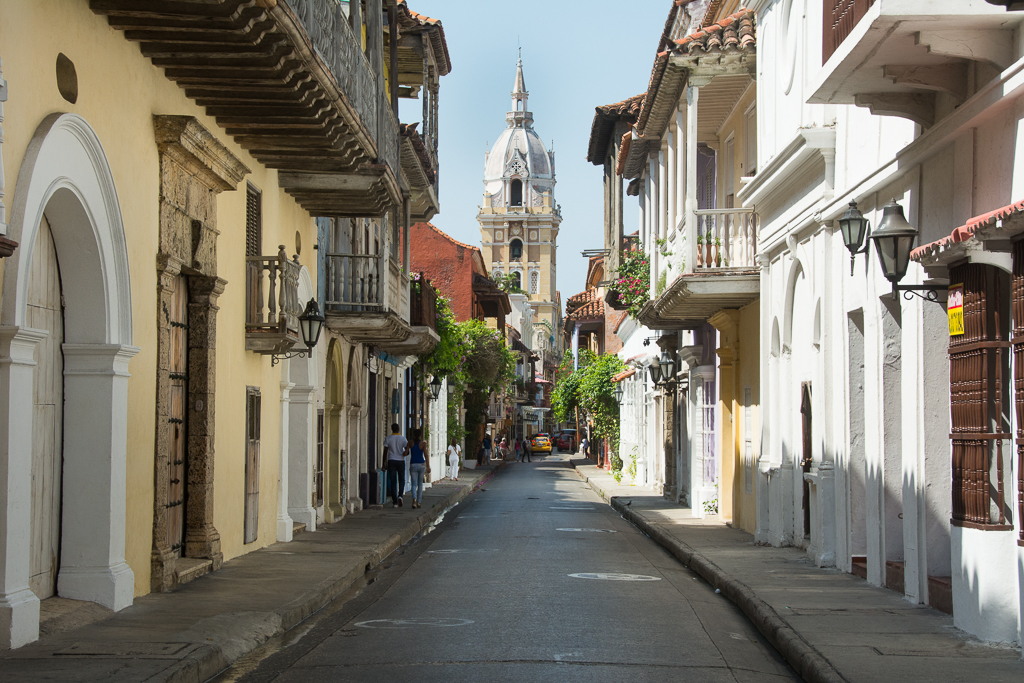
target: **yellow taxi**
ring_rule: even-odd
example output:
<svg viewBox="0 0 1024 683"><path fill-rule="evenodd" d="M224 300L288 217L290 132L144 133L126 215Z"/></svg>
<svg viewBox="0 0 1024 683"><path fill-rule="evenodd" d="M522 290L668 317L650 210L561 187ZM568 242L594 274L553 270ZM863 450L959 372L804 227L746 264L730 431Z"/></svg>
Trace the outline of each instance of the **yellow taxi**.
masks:
<svg viewBox="0 0 1024 683"><path fill-rule="evenodd" d="M551 441L549 435L545 433L540 433L531 437L531 450L535 452L545 452L550 453L552 449Z"/></svg>

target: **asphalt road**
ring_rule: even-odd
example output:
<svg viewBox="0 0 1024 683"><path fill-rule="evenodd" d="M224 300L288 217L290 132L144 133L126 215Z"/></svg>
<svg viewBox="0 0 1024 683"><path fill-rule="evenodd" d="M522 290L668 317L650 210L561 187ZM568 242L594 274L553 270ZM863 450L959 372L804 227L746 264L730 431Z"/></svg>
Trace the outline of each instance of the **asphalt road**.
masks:
<svg viewBox="0 0 1024 683"><path fill-rule="evenodd" d="M269 642L216 680L220 682L341 682L584 681L588 683L800 680L736 607L613 511L556 455L506 467L481 490L453 508L433 530L396 552L366 586L281 638Z"/></svg>

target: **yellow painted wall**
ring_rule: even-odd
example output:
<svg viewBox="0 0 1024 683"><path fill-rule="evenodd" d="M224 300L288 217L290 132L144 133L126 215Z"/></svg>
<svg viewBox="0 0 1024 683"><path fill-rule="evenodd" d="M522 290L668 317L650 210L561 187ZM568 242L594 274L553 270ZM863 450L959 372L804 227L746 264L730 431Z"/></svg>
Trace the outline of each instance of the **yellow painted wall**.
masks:
<svg viewBox="0 0 1024 683"><path fill-rule="evenodd" d="M757 461L760 456L760 438L759 387L761 354L759 345L760 313L759 302L756 301L740 309L739 339L740 349L740 365L736 379L735 444L736 475L733 491L733 525L751 533L756 531L756 483ZM744 388L750 388L750 456L745 455L746 413L744 406ZM746 492L747 476L749 477L750 493ZM746 458L752 461L748 466Z"/></svg>
<svg viewBox="0 0 1024 683"><path fill-rule="evenodd" d="M126 558L134 573L136 595L149 592L154 483L156 338L156 307L159 169L152 119L153 114L194 115L254 172L247 178L263 191L264 253L274 254L279 243L295 253L295 233L299 230L304 248L300 258L316 278L313 244L317 241L313 219L278 188L276 172L263 168L243 150L141 54L137 43L129 42L83 1L53 0L4 0L0 5L0 56L10 96L5 105L3 156L8 212L13 201L18 173L30 139L44 117L55 112L79 113L95 130L105 150L117 189L126 233L132 288L134 342L141 350L130 363L127 484ZM244 259L245 181L237 191L222 193L218 199L218 275L228 281L218 318L215 490L215 519L226 560L275 541L280 407L279 368L271 368L270 358L244 351ZM258 542L245 546L242 542L243 515L245 386L261 385L263 410L261 435L260 530ZM54 62L61 51L76 64L79 92L76 105L66 102L57 91Z"/></svg>

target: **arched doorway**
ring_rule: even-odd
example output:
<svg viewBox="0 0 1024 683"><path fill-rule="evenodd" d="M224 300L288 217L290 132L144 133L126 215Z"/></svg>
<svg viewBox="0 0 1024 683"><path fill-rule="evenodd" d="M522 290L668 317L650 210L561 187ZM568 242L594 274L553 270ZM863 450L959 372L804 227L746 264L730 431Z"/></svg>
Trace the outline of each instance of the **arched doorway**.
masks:
<svg viewBox="0 0 1024 683"><path fill-rule="evenodd" d="M324 480L322 502L324 519L329 523L342 518L346 512L344 507L349 474L345 469L347 459L344 455L342 428L342 420L345 415L344 409L346 389L345 382L346 377L343 368L343 350L338 339L332 339L328 348L326 373L323 439L325 453L324 458L323 476Z"/></svg>
<svg viewBox="0 0 1024 683"><path fill-rule="evenodd" d="M9 624L9 632L0 633L5 645L16 647L38 638L39 599L30 589L31 537L59 550L34 582L41 595L51 590L64 597L93 601L119 611L132 603L135 576L125 561L126 456L129 361L139 350L132 346L132 308L126 243L115 186L102 146L87 121L74 114L53 114L42 122L28 147L15 190L10 236L24 245L6 265L0 326L0 455L7 509L0 531L0 612L0 623ZM50 485L32 487L33 460L39 469L49 459ZM40 403L24 399L36 394L37 374L49 390ZM44 407L59 400L64 408L62 416ZM32 329L45 316L48 329ZM73 439L58 439L59 432L75 435ZM63 299L63 312L58 315L56 303ZM62 340L54 337L59 327L63 330ZM77 485L60 487L60 479Z"/></svg>

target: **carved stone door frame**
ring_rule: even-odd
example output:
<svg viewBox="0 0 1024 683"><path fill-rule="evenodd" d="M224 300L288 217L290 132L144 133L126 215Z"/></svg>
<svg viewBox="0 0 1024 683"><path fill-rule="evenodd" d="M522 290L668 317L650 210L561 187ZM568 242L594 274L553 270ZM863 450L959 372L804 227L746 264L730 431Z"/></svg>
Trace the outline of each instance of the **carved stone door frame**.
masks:
<svg viewBox="0 0 1024 683"><path fill-rule="evenodd" d="M216 239L219 234L216 222L216 195L223 191L235 190L250 170L192 116L153 116L156 140L160 155L160 224L157 260L158 279L157 296L158 302L157 422L155 450L155 478L151 590L168 591L180 584L181 569L188 565L190 578L220 568L223 561L219 533L214 525L214 473L217 301L227 283L217 276ZM170 384L169 349L171 323L166 313L178 276L187 277L188 289L187 340L189 361L186 398L187 421L187 494L185 502L185 536L180 558L193 560L182 564L167 542L168 461L172 454L168 428ZM203 570L196 572L194 560L205 560Z"/></svg>

